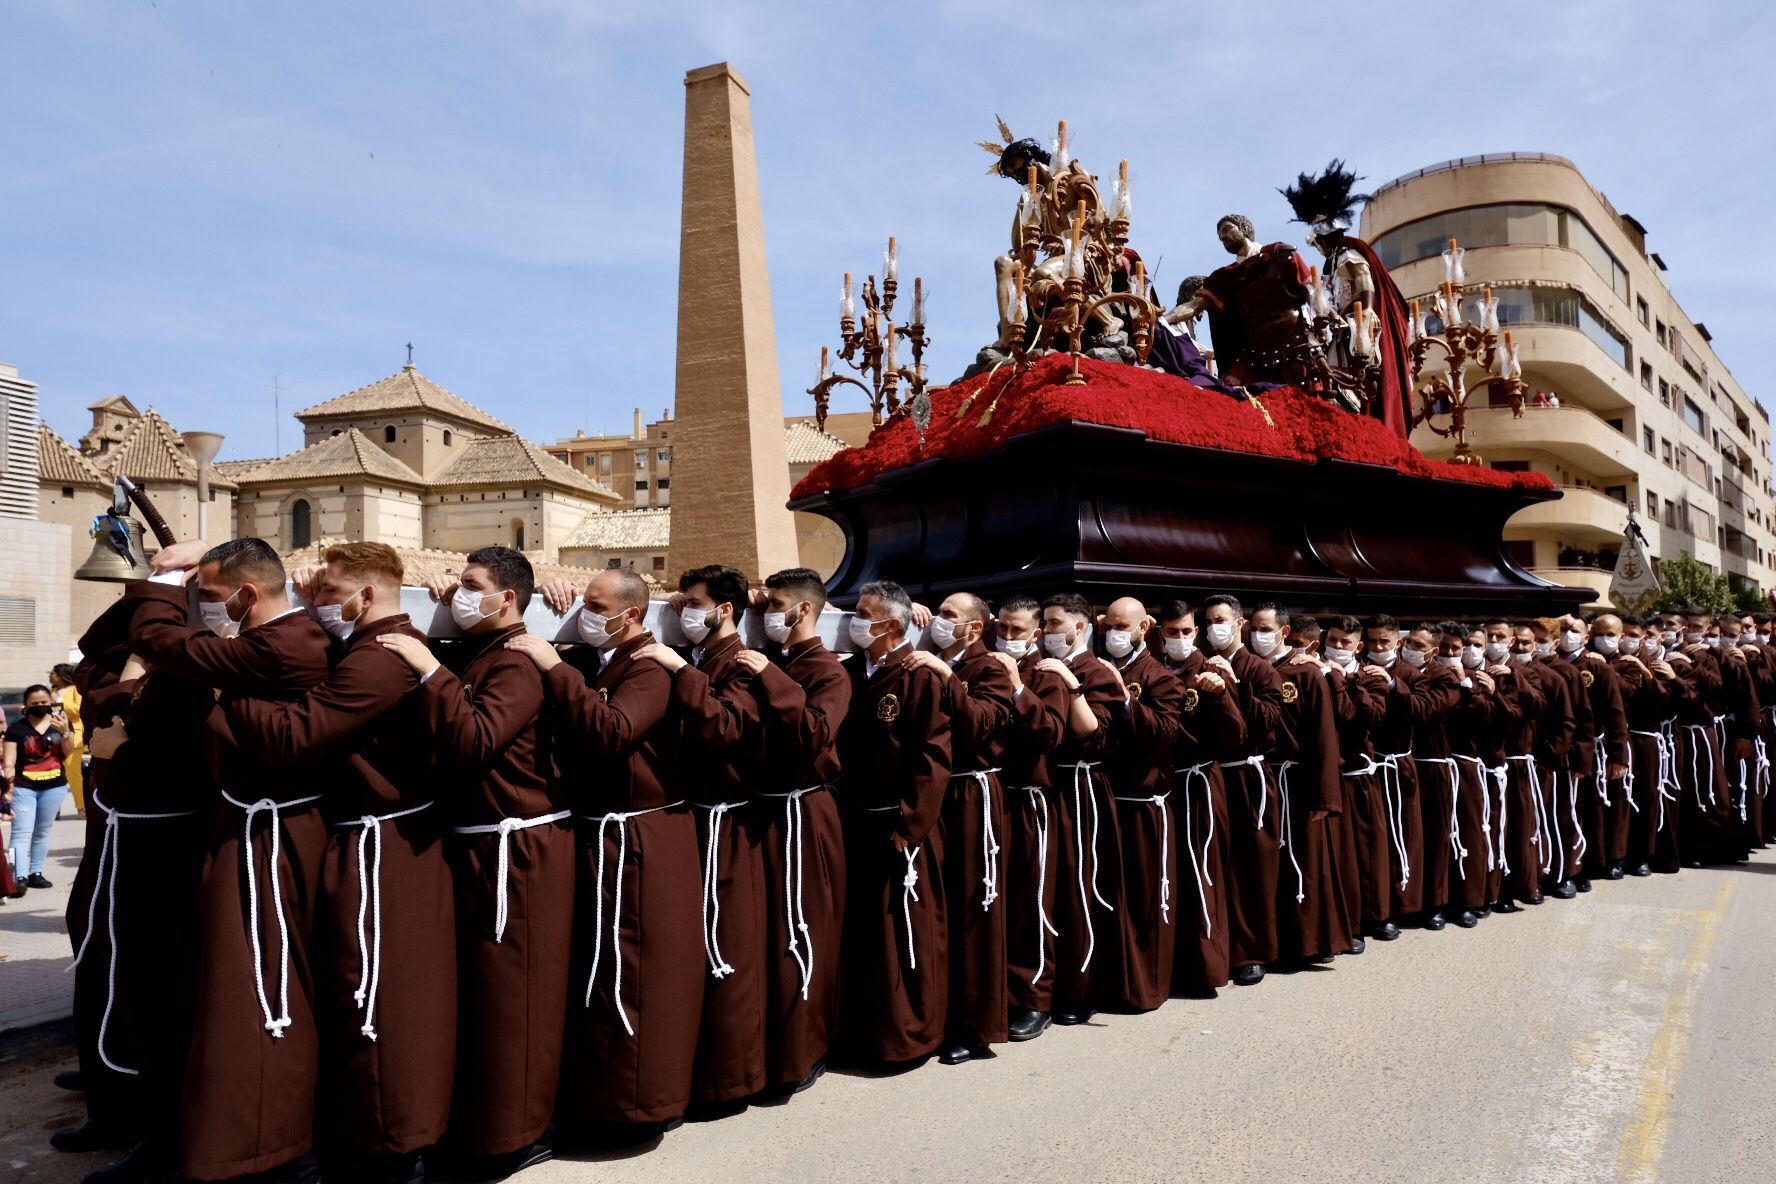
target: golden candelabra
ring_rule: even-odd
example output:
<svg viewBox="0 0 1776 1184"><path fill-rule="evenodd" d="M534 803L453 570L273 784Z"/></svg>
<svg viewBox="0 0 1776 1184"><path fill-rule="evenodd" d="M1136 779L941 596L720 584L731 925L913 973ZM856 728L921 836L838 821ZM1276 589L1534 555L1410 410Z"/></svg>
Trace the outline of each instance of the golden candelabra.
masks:
<svg viewBox="0 0 1776 1184"><path fill-rule="evenodd" d="M1521 418L1528 388L1522 379L1517 346L1509 329L1501 331L1497 313L1498 301L1489 286L1480 287L1476 322L1465 318L1466 303L1473 290L1464 283L1463 251L1452 237L1444 254L1445 280L1432 301L1444 328L1436 335L1425 332L1426 314L1418 300L1412 301L1410 315L1412 380L1419 409L1413 419L1414 426L1423 422L1436 434L1455 440L1454 463L1480 465L1483 459L1471 450L1465 438L1467 405L1471 394L1466 373L1470 364L1477 364L1484 376L1475 386L1490 393L1495 387L1504 391L1515 418ZM1425 374L1426 361L1432 348L1442 352L1447 372ZM1438 416L1447 416L1447 425L1436 422Z"/></svg>
<svg viewBox="0 0 1776 1184"><path fill-rule="evenodd" d="M857 376L834 371L828 347L822 347L817 383L807 391L815 401L817 427L824 431L832 390L843 384L855 385L869 396L874 427L906 407L919 423L921 438L929 419L930 403L922 354L930 343L925 334L924 288L921 277L914 277L911 319L904 325L895 324L892 312L898 291L898 261L896 239L889 237L880 292L874 275L867 276L858 298L852 296L852 273L845 273L840 296L841 347L837 355ZM911 351L911 367L900 365L897 354L903 343ZM910 393L904 404L899 393L903 379ZM862 299L863 317L857 317L856 301Z"/></svg>

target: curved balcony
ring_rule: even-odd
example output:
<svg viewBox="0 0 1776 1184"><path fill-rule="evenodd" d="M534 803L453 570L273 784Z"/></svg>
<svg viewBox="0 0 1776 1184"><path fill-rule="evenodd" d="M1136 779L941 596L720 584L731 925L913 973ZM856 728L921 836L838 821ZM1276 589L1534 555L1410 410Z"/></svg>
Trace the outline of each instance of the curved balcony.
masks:
<svg viewBox="0 0 1776 1184"><path fill-rule="evenodd" d="M1582 587L1592 590L1597 598L1589 607L1594 609L1609 606L1608 591L1613 572L1595 567L1560 566L1534 567L1530 569L1532 574L1553 583L1570 587Z"/></svg>
<svg viewBox="0 0 1776 1184"><path fill-rule="evenodd" d="M1484 457L1518 459L1535 452L1561 457L1568 465L1600 477L1633 476L1645 462L1644 455L1627 436L1613 428L1591 410L1576 407L1526 408L1521 418L1514 418L1509 408L1470 407L1466 414L1466 435L1469 446ZM1454 453L1454 443L1421 426L1413 432L1411 442L1429 457L1445 459Z"/></svg>
<svg viewBox="0 0 1776 1184"><path fill-rule="evenodd" d="M1629 506L1590 487L1563 486L1561 499L1536 504L1519 511L1506 524L1506 537L1514 539L1553 536L1572 545L1619 542L1626 523ZM1658 528L1656 523L1649 528L1649 540L1657 546L1651 532Z"/></svg>

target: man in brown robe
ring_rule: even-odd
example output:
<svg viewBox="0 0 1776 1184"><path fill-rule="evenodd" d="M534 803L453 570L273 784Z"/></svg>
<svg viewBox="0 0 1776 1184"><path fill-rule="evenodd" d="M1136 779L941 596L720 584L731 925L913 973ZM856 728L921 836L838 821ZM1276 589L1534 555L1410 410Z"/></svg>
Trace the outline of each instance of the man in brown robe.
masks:
<svg viewBox="0 0 1776 1184"><path fill-rule="evenodd" d="M1006 957L1006 906L998 900L1002 847L1009 823L1002 773L1003 732L1012 710L1012 677L982 642L990 615L985 602L969 593L954 593L942 602L928 629L936 652L915 652L912 661L942 678L950 727L953 770L943 808L945 894L948 902L950 989L945 1042L939 1058L944 1064L959 1064L1008 1039L1009 985Z"/></svg>
<svg viewBox="0 0 1776 1184"><path fill-rule="evenodd" d="M238 539L211 548L200 540L169 546L154 556L155 576L124 591L131 606L130 647L154 672L179 676L215 689L205 726L205 759L221 800L215 809L198 901L198 957L192 989L193 1023L181 1119L181 1175L192 1180L220 1180L265 1173L290 1182L319 1178L312 1149L319 1053L310 958L326 823L317 806L325 789L305 771L268 767L243 752L228 723L227 709L246 699L285 701L320 683L329 672L329 638L312 617L290 606L282 562L264 540ZM196 579L203 629L188 627L186 582Z"/></svg>
<svg viewBox="0 0 1776 1184"><path fill-rule="evenodd" d="M1601 616L1593 623L1596 636L1606 636L1619 629L1616 655L1609 659L1621 688L1629 735L1625 776L1622 780L1622 796L1628 813L1623 865L1628 874L1642 877L1651 875L1661 831L1666 829L1666 818L1676 818L1676 775L1672 739L1663 726L1672 713L1672 695L1676 688L1676 672L1665 662L1657 631L1649 632L1642 617L1627 614L1619 616Z"/></svg>
<svg viewBox="0 0 1776 1184"><path fill-rule="evenodd" d="M1102 998L1122 1010L1145 1011L1156 1009L1170 997L1175 975L1178 928L1189 915L1179 912L1186 895L1178 891L1181 846L1188 842L1179 824L1183 812L1174 806L1176 750L1180 741L1184 685L1147 646L1156 623L1141 601L1127 596L1112 602L1098 620L1107 663L1126 696L1112 713L1105 755L1120 841L1121 892L1117 924L1122 955L1119 982Z"/></svg>
<svg viewBox="0 0 1776 1184"><path fill-rule="evenodd" d="M382 632L377 641L408 661L418 676L433 750L441 770L455 895L459 996L456 1078L449 1140L467 1159L462 1171L475 1178L502 1178L550 1158L567 1006L575 875L575 843L566 787L554 776L548 735L538 725L544 697L541 677L532 661L504 644L525 632L523 615L534 593L534 570L522 553L501 546L472 551L459 578L442 580L433 590L464 634L461 643L433 643L449 666L405 632Z"/></svg>
<svg viewBox="0 0 1776 1184"><path fill-rule="evenodd" d="M654 639L642 623L649 604L648 584L632 570L611 569L591 577L575 621L583 645L561 652L542 637L523 633L504 644L527 655L545 676L545 727L553 736L559 776L576 810L579 841L577 924L561 1106L562 1135L618 1145L646 1141L681 1122L688 1105L707 968L702 948L700 869L696 825L680 788L673 757L679 738L671 707L671 677L660 664L637 657Z"/></svg>
<svg viewBox="0 0 1776 1184"><path fill-rule="evenodd" d="M1762 811L1758 796L1760 755L1767 770L1767 754L1760 754L1762 703L1759 686L1764 661L1756 648L1746 651L1743 622L1735 615L1721 618L1717 651L1721 656L1724 673L1729 672L1730 711L1726 723L1732 753L1727 760L1730 812L1737 826L1729 825L1732 836L1730 857L1735 861L1744 861L1752 850L1762 846Z"/></svg>
<svg viewBox="0 0 1776 1184"><path fill-rule="evenodd" d="M1390 854L1392 824L1370 733L1386 716L1386 698L1371 681L1358 677L1363 640L1361 620L1347 615L1329 622L1324 629L1321 654L1328 668L1328 688L1332 691L1345 789L1346 812L1340 823L1345 838L1340 847L1340 881L1346 897L1347 922L1354 927L1353 950L1360 951L1368 935L1387 941L1398 937L1398 929L1391 924Z"/></svg>
<svg viewBox="0 0 1776 1184"><path fill-rule="evenodd" d="M1194 611L1185 601L1173 600L1160 605L1158 636L1167 667L1181 683L1177 746L1171 758L1177 780L1172 800L1182 856L1178 860L1179 875L1187 861L1192 875L1180 896L1176 923L1189 926L1175 938L1173 982L1181 992L1196 997L1210 997L1228 983L1231 971L1228 908L1228 804L1220 762L1238 754L1246 744L1246 721L1231 683L1218 671L1207 668Z"/></svg>
<svg viewBox="0 0 1776 1184"><path fill-rule="evenodd" d="M766 902L767 1078L771 1088L794 1093L810 1087L824 1072L836 1017L845 879L843 832L833 788L841 774L836 740L849 706L850 685L844 666L817 635L818 619L827 602L821 576L810 568L793 568L769 575L761 608L773 656L742 649L737 660L757 677L753 687L768 726L766 760L759 795L767 820L763 844Z"/></svg>
<svg viewBox="0 0 1776 1184"><path fill-rule="evenodd" d="M1558 672L1539 660L1539 643L1532 623L1521 623L1513 627L1509 660L1519 685L1519 698L1531 693L1540 706L1540 711L1523 711L1524 732L1507 752L1509 803L1506 838L1507 866L1497 911L1516 912L1516 902L1538 906L1544 899L1542 883L1554 864L1556 843L1546 806L1546 786L1567 763L1577 729L1567 682Z"/></svg>
<svg viewBox="0 0 1776 1184"><path fill-rule="evenodd" d="M1030 596L1015 595L1002 599L995 619L995 658L1006 671L1012 689L1012 712L1002 732L1002 782L1010 796L1002 892L1005 897L1010 1039L1014 1042L1038 1038L1051 1022L1056 960L1054 923L1060 870L1059 823L1062 798L1054 779L1051 757L1065 736L1072 701L1065 684L1052 672L1040 669L1041 604Z"/></svg>
<svg viewBox="0 0 1776 1184"><path fill-rule="evenodd" d="M692 1099L702 1108L730 1108L764 1089L766 1081L766 896L762 845L768 821L753 799L765 765L765 728L751 670L738 659L744 648L738 626L750 599L745 575L734 568L713 565L686 570L679 583L680 626L693 645L690 661L662 644L644 648L637 657L659 663L671 677L672 697L684 744L680 755L681 780L696 817L703 856L703 936L707 972Z"/></svg>
<svg viewBox="0 0 1776 1184"><path fill-rule="evenodd" d="M1459 863L1465 847L1454 819L1462 798L1474 794L1476 782L1463 783L1464 763L1456 759L1450 733L1456 714L1472 704L1472 686L1461 669L1460 655L1465 645L1465 632L1453 622L1446 625L1422 623L1412 627L1401 647L1402 659L1418 664L1421 682L1445 684L1453 689L1453 700L1436 719L1423 722L1416 730L1412 761L1417 768L1418 812L1423 835L1422 866L1416 869L1422 886L1423 927L1434 932L1445 928L1452 910L1464 927L1478 918L1463 919L1459 909L1451 910L1454 887L1460 878Z"/></svg>
<svg viewBox="0 0 1776 1184"><path fill-rule="evenodd" d="M1247 624L1240 602L1230 595L1212 595L1204 601L1206 669L1217 674L1235 690L1246 725L1245 742L1221 759L1228 813L1227 874L1231 979L1236 985L1255 985L1263 980L1265 966L1278 960L1277 899L1281 858L1281 819L1270 806L1276 791L1266 763L1286 759L1283 680L1268 661L1253 654L1243 642Z"/></svg>
<svg viewBox="0 0 1776 1184"><path fill-rule="evenodd" d="M445 809L439 805L429 729L412 666L377 639L398 633L425 644L399 607L403 567L394 549L376 542L330 546L306 594L344 645L328 677L298 700L278 703L246 699L227 706L228 720L244 753L273 768L302 769L328 792L322 808L330 825L318 887L314 976L322 1059L316 1134L350 1178L404 1182L423 1171L420 1153L438 1142L447 1130L455 1063L455 1039L457 1017L454 889L444 847Z"/></svg>
<svg viewBox="0 0 1776 1184"><path fill-rule="evenodd" d="M1089 648L1087 631L1093 616L1089 603L1074 593L1051 594L1042 604L1042 651L1037 667L1060 678L1071 698L1066 731L1049 759L1061 800L1059 835L1061 893L1058 898L1054 1022L1065 1025L1089 1020L1100 1000L1114 998L1120 984L1122 933L1118 918L1122 893L1121 837L1110 784L1103 764L1108 750L1111 717L1127 697L1112 672Z"/></svg>
<svg viewBox="0 0 1776 1184"><path fill-rule="evenodd" d="M851 705L839 737L842 764L841 805L846 827L847 893L841 1000L841 1042L852 1055L873 1063L904 1063L936 1052L944 1040L948 997L947 926L942 809L951 771L951 738L941 678L911 661L912 602L900 585L881 580L863 585L849 629L858 653L850 662Z"/></svg>
<svg viewBox="0 0 1776 1184"><path fill-rule="evenodd" d="M1601 638L1592 638L1588 624L1574 615L1562 619L1557 656L1578 669L1592 721L1590 728L1578 737L1586 774L1577 777L1575 797L1585 848L1574 873L1574 884L1581 891L1588 890L1592 874L1618 880L1625 874L1621 864L1626 850L1626 804L1619 785L1626 771L1628 732L1618 681L1609 660L1619 648L1620 620L1608 613L1613 631Z"/></svg>

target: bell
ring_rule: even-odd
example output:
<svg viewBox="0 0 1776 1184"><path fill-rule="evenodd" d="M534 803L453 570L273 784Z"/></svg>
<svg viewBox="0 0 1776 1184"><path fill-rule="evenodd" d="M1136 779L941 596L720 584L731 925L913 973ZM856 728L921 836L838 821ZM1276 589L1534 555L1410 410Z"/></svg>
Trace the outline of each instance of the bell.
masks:
<svg viewBox="0 0 1776 1184"><path fill-rule="evenodd" d="M152 572L143 546L144 532L142 525L133 519L110 512L95 518L92 530L94 545L90 556L74 573L74 579L98 582L128 582L147 578Z"/></svg>

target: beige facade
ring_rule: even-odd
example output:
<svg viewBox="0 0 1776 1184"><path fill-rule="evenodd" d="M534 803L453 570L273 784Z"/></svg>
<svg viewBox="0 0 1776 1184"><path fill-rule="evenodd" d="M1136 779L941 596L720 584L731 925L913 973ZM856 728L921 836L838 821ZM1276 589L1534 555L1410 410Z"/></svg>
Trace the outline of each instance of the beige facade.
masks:
<svg viewBox="0 0 1776 1184"><path fill-rule="evenodd" d="M1771 497L1770 420L1764 405L1744 392L1716 352L1707 329L1684 313L1667 285L1665 262L1647 249L1645 227L1610 204L1566 159L1542 154L1515 153L1466 158L1421 169L1381 187L1364 212L1362 229L1407 298L1428 301L1445 277L1441 253L1452 236L1464 247L1467 282L1489 284L1500 299L1500 321L1514 333L1532 402L1520 419L1476 390L1467 417L1469 443L1493 468L1543 471L1565 492L1561 501L1524 510L1506 528L1507 547L1520 563L1551 581L1594 588L1603 602L1630 505L1636 509L1656 558L1691 553L1742 587L1776 588L1776 504ZM1412 442L1432 457L1449 457L1453 444L1421 425Z"/></svg>
<svg viewBox="0 0 1776 1184"><path fill-rule="evenodd" d="M47 682L50 667L67 659L74 629L69 575L75 534L64 522L41 519L38 453L39 422L36 384L21 377L15 367L0 363L0 551L6 558L0 565L0 691L18 691L31 684Z"/></svg>

